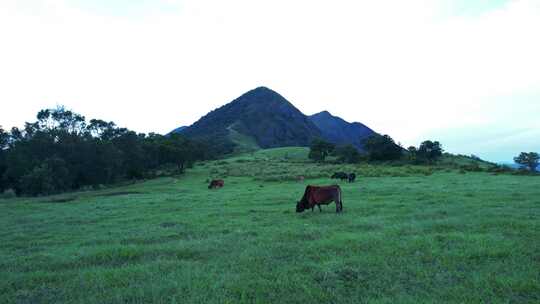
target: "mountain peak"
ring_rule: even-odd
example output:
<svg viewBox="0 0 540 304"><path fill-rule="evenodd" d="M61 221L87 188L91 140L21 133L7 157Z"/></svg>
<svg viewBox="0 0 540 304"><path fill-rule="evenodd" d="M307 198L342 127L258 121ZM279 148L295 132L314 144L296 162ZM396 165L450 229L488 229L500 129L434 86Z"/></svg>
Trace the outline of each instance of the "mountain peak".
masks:
<svg viewBox="0 0 540 304"><path fill-rule="evenodd" d="M271 89L265 86L260 86L250 91L261 91L261 92L265 91L270 92L274 92L274 93L276 92Z"/></svg>
<svg viewBox="0 0 540 304"><path fill-rule="evenodd" d="M329 112L325 110L323 111L322 111L318 113L312 115L310 116L316 117L314 116L321 117L333 117L333 115Z"/></svg>
<svg viewBox="0 0 540 304"><path fill-rule="evenodd" d="M200 119L191 126L183 131L186 136L211 138L215 141L228 144L235 143L245 144L248 139L252 144L262 148L267 148L287 146L308 146L313 138L320 137L321 132L309 119L280 94L266 87L260 86L247 92L225 105L212 111Z"/></svg>
<svg viewBox="0 0 540 304"><path fill-rule="evenodd" d="M281 100L285 100L280 94L273 90L269 88L264 86L260 86L245 93L236 100L238 100L249 99L247 100L254 101L262 101L277 100L277 99Z"/></svg>

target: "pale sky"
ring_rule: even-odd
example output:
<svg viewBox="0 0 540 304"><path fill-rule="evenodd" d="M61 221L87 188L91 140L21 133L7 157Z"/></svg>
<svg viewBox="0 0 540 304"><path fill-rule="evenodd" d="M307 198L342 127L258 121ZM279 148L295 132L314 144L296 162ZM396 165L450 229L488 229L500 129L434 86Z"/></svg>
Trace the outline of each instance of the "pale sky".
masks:
<svg viewBox="0 0 540 304"><path fill-rule="evenodd" d="M540 0L381 0L363 1L269 0L0 0L0 124L6 129L34 120L38 110L61 104L89 118L102 118L137 131L165 133L179 126L191 124L201 116L255 87L264 85L280 93L307 115L326 110L349 121L359 121L381 133L388 134L405 146L417 145L424 139L440 140L447 151L454 153L475 154L492 161L509 161L521 151L540 151Z"/></svg>

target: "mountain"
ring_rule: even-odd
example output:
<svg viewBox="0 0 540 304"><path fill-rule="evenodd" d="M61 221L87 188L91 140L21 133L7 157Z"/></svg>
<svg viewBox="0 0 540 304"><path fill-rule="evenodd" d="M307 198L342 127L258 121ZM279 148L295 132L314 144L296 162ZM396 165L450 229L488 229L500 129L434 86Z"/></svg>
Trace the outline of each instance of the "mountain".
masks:
<svg viewBox="0 0 540 304"><path fill-rule="evenodd" d="M266 87L259 87L244 94L227 104L210 112L188 127L182 127L175 129L170 133L176 133L180 132L186 136L197 139L201 139L210 142L213 150L218 151L218 154L239 151L251 151L263 148L269 148L291 146L308 146L314 138L322 138L338 145L351 144L362 151L362 140L375 133L372 129L358 122L350 123L325 111L310 116L306 116L280 94Z"/></svg>
<svg viewBox="0 0 540 304"><path fill-rule="evenodd" d="M188 127L186 126L182 126L180 127L179 127L171 131L170 133L180 133Z"/></svg>
<svg viewBox="0 0 540 304"><path fill-rule="evenodd" d="M360 123L356 122L350 123L338 117L331 115L327 110L319 113L309 116L309 118L321 131L322 138L339 145L346 144L352 144L360 150L362 150L362 140L376 133L368 127Z"/></svg>
<svg viewBox="0 0 540 304"><path fill-rule="evenodd" d="M265 87L259 87L246 93L229 103L208 113L192 125L180 131L187 136L195 138L206 139L218 144L224 152L231 152L235 149L243 150L289 146L307 146L315 137L321 137L321 132L315 124L281 95L274 91Z"/></svg>

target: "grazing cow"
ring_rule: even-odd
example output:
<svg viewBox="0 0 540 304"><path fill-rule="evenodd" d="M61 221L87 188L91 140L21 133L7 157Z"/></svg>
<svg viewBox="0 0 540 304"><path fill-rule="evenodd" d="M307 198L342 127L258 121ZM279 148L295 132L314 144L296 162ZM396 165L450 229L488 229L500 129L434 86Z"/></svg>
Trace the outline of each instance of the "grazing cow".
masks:
<svg viewBox="0 0 540 304"><path fill-rule="evenodd" d="M354 173L350 173L348 176L348 181L349 183L353 183L354 182L356 178L356 174Z"/></svg>
<svg viewBox="0 0 540 304"><path fill-rule="evenodd" d="M224 186L224 181L220 179L218 180L212 180L209 185L208 188L209 189L220 188Z"/></svg>
<svg viewBox="0 0 540 304"><path fill-rule="evenodd" d="M338 185L326 186L315 186L309 185L305 187L305 192L301 200L297 202L296 208L296 212L302 212L307 209L311 208L313 212L315 206L317 206L322 213L321 204L327 205L331 203L331 202L335 202L336 206L336 213L343 212L342 200L342 196L341 189Z"/></svg>
<svg viewBox="0 0 540 304"><path fill-rule="evenodd" d="M333 179L339 179L343 181L343 180L347 180L348 178L348 174L344 172L338 172L334 173L331 177Z"/></svg>

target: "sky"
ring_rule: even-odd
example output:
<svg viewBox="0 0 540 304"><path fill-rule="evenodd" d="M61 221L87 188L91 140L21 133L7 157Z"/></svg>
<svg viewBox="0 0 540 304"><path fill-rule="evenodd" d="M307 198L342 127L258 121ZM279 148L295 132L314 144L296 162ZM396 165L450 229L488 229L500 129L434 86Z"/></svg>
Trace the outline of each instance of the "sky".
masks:
<svg viewBox="0 0 540 304"><path fill-rule="evenodd" d="M271 0L0 0L0 125L7 129L33 120L40 109L63 105L90 118L109 120L139 132L166 133L180 125L189 125L208 112L259 86L266 86L280 93L307 115L326 110L349 121L360 121L380 133L388 134L404 146L417 145L425 139L439 140L447 152L476 155L491 161L509 161L521 151L540 151L540 0L381 0L365 1Z"/></svg>

